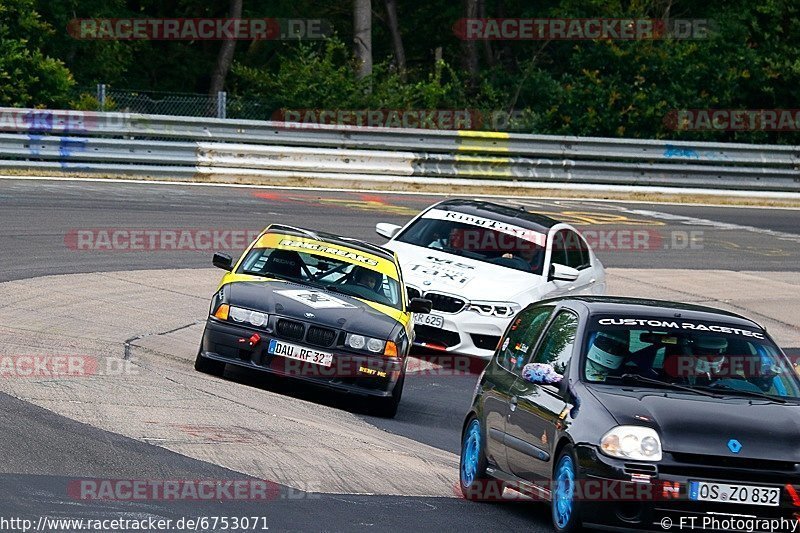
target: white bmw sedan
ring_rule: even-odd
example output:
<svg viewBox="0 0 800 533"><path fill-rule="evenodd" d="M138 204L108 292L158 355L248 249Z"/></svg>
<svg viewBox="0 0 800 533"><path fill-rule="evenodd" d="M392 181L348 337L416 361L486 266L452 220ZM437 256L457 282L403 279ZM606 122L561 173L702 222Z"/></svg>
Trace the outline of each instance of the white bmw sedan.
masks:
<svg viewBox="0 0 800 533"><path fill-rule="evenodd" d="M415 345L430 349L490 358L513 315L530 303L551 297L576 294L604 294L606 286L604 268L577 229L549 217L489 202L456 199L444 201L427 208L403 227L381 222L375 227L378 234L391 240L383 246L397 252L410 297L423 297L432 301L432 314L415 316Z"/></svg>

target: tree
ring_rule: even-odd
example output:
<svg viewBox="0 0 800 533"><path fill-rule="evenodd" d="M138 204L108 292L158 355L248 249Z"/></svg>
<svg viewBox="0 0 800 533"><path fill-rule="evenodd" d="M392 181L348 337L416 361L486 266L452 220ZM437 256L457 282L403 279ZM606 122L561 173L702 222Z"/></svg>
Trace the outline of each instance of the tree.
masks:
<svg viewBox="0 0 800 533"><path fill-rule="evenodd" d="M370 76L372 73L373 62L372 57L372 19L371 0L354 0L353 18L354 24L354 36L353 40L354 48L354 55L356 59L356 75L360 79Z"/></svg>
<svg viewBox="0 0 800 533"><path fill-rule="evenodd" d="M228 39L223 42L218 55L215 67L212 74L210 83L209 94L214 98L224 87L226 78L232 64L234 56L236 44L236 40L232 39ZM230 0L229 18L234 19L241 19L243 7L243 0Z"/></svg>
<svg viewBox="0 0 800 533"><path fill-rule="evenodd" d="M53 33L53 29L46 23L41 20L35 9L34 0L4 0L0 4L0 105L29 107L38 106L65 106L74 82L69 71L62 62L45 55L41 49L48 36Z"/></svg>

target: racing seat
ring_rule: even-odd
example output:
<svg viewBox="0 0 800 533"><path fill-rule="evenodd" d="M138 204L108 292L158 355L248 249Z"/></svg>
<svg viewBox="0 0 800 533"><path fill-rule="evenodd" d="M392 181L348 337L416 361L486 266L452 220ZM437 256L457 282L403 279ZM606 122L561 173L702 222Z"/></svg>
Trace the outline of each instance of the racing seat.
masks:
<svg viewBox="0 0 800 533"><path fill-rule="evenodd" d="M293 251L276 249L271 252L262 270L263 274L272 274L295 278L301 278L303 262L301 257L298 252Z"/></svg>

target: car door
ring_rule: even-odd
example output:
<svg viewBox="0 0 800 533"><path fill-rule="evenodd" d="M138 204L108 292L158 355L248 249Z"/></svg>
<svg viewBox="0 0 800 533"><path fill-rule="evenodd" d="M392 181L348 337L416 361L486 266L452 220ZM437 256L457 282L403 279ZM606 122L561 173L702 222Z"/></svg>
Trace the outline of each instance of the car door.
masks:
<svg viewBox="0 0 800 533"><path fill-rule="evenodd" d="M539 385L531 383L520 376L512 386L512 393L510 411L506 425L506 440L507 458L511 472L518 477L534 482L540 482L549 479L551 458L557 426L569 405L566 399L566 378L569 364L572 359L579 322L578 314L570 310L562 309L555 315L541 339L537 344L535 353L528 361L551 364L558 374L565 376L560 385Z"/></svg>
<svg viewBox="0 0 800 533"><path fill-rule="evenodd" d="M487 458L502 470L508 472L505 444L506 421L510 412L512 386L519 377L527 354L530 350L530 339L537 339L554 308L553 306L534 306L521 311L510 325L495 355L486 368L482 384L482 409L485 419Z"/></svg>

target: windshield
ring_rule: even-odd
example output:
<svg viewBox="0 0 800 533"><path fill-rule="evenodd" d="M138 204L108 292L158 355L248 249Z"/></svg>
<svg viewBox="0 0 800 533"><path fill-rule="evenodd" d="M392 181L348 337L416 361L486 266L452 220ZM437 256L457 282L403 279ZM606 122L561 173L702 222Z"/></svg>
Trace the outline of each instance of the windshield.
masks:
<svg viewBox="0 0 800 533"><path fill-rule="evenodd" d="M419 218L398 237L398 241L426 248L440 250L464 257L538 275L542 275L546 239L546 235L524 228L461 213L436 209L432 209Z"/></svg>
<svg viewBox="0 0 800 533"><path fill-rule="evenodd" d="M781 398L800 398L800 383L790 362L766 336L763 331L718 323L676 319L610 316L593 318L582 354L584 378L590 382L602 382L629 386L633 381L643 386L658 385L653 380L703 391L717 391L721 394L735 394Z"/></svg>
<svg viewBox="0 0 800 533"><path fill-rule="evenodd" d="M299 245L300 241L287 243L285 239L275 246L257 246L274 236L268 235L261 239L257 245L248 252L236 272L242 274L270 277L315 285L325 289L371 301L402 310L402 299L399 282L393 277L382 272L378 268L390 265L397 276L393 263L383 261L378 265L372 265L367 261L360 261L346 257L336 257L335 253L347 252L350 256L367 259L358 252L345 250L321 243L303 242L307 246L319 246L319 251L293 249L292 243Z"/></svg>

